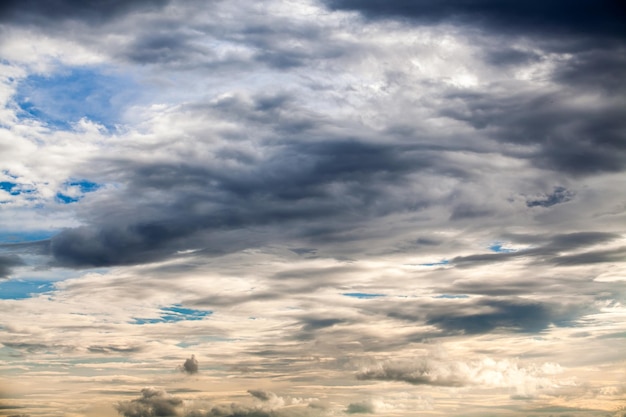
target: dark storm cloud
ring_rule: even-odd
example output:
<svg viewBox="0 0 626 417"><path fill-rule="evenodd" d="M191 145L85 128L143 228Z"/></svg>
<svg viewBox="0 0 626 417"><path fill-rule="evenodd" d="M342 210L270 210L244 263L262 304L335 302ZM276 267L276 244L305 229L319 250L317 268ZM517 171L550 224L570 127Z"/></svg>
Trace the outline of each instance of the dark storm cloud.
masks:
<svg viewBox="0 0 626 417"><path fill-rule="evenodd" d="M616 37L626 37L626 29L623 24L626 14L623 4L618 0L602 0L598 1L578 0L571 1L559 0L547 2L543 1L521 1L475 0L471 1L451 0L324 0L332 8L359 11L369 18L388 18L409 19L422 23L436 23L448 21L482 25L503 31L525 31L535 34L553 33Z"/></svg>
<svg viewBox="0 0 626 417"><path fill-rule="evenodd" d="M137 399L129 401L123 401L118 403L115 408L121 414L126 417L170 417L180 415L180 410L183 403L182 399L169 395L164 391L151 388L144 388L141 392L142 396Z"/></svg>
<svg viewBox="0 0 626 417"><path fill-rule="evenodd" d="M46 1L30 0L7 0L0 3L0 22L8 22L12 23L21 22L40 24L51 24L64 20L81 20L91 24L98 23L132 12L160 8L167 4L169 0L111 0L107 1L101 0L50 0Z"/></svg>
<svg viewBox="0 0 626 417"><path fill-rule="evenodd" d="M51 251L58 264L74 267L131 264L153 261L171 255L177 250L204 247L209 254L227 253L263 243L270 237L259 234L244 239L236 233L245 233L244 228L282 226L280 233L309 238L315 241L327 241L344 232L353 232L354 225L371 218L410 208L408 204L414 202L415 196L393 196L393 187L401 187L410 174L431 168L437 157L428 149L406 145L372 144L350 139L339 139L335 141L283 143L266 147L266 156L242 167L225 169L219 164L169 163L136 164L128 161L112 162L127 174L128 188L119 194L111 209L95 207L88 225L66 230L51 238ZM154 196L150 198L135 198L140 195Z"/></svg>
<svg viewBox="0 0 626 417"><path fill-rule="evenodd" d="M23 261L19 256L15 255L0 255L0 279L6 278L10 276L13 267L23 265Z"/></svg>
<svg viewBox="0 0 626 417"><path fill-rule="evenodd" d="M570 57L555 64L549 76L559 87L559 91L538 90L521 92L505 88L506 93L493 93L483 87L479 90L465 89L446 96L446 103L439 111L441 115L468 123L480 134L484 134L499 142L538 147L525 155L517 154L511 156L528 158L536 167L579 176L608 172L618 172L626 169L626 143L623 132L626 128L626 107L619 97L624 90L623 80L626 76L626 10L618 0L605 0L598 3L584 0L545 2L536 1L518 2L511 1L501 2L488 0L464 1L450 0L438 1L326 0L330 8L359 11L369 18L392 18L411 21L419 24L454 23L477 25L498 36L519 35L532 40L536 50L530 52L519 48L485 45L483 53L487 62L494 66L513 67L535 63L547 59L541 52L571 53ZM482 214L475 210L462 209L453 215L453 219L460 219ZM602 95L593 102L571 105L583 94Z"/></svg>
<svg viewBox="0 0 626 417"><path fill-rule="evenodd" d="M565 87L563 91L551 93L507 93L507 95L498 95L482 92L457 92L449 94L447 98L453 105L441 110L442 116L465 122L478 131L482 131L497 142L538 147L536 151L529 150L526 155L511 155L517 157L527 157L536 167L578 175L587 175L605 172L616 172L626 169L626 142L623 136L623 131L626 126L626 107L609 99L603 100L599 106L595 104L572 106L576 93L568 93Z"/></svg>
<svg viewBox="0 0 626 417"><path fill-rule="evenodd" d="M582 92L599 91L606 94L610 97L623 96L626 87L622 81L626 78L626 44L619 47L609 48L611 47L595 46L587 50L581 51L572 57L566 65L559 66L555 71L552 76L554 80L565 86L575 86L581 89Z"/></svg>
<svg viewBox="0 0 626 417"><path fill-rule="evenodd" d="M82 227L64 231L52 238L51 245L52 253L57 263L61 265L73 267L92 266L105 266L125 264L133 264L153 261L172 253L172 249L162 247L165 243L185 235L184 231L176 229L176 225L167 225L167 220L159 224L159 222L134 224L126 226L110 225L104 225L100 227Z"/></svg>

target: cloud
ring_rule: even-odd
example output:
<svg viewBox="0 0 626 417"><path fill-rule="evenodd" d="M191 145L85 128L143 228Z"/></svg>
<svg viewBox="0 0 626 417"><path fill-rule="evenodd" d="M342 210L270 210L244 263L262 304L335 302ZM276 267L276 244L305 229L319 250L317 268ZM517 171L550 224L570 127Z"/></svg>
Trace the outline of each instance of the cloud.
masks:
<svg viewBox="0 0 626 417"><path fill-rule="evenodd" d="M198 362L194 355L193 354L190 358L186 359L183 365L182 366L182 370L186 373L190 374L194 374L198 372L199 368L198 366Z"/></svg>
<svg viewBox="0 0 626 417"><path fill-rule="evenodd" d="M292 225L286 231L295 238L308 238L314 241L327 241L359 224L361 218L347 215L346 204L363 207L363 219L380 216L394 207L382 208L376 203L409 175L424 169L432 163L418 148L375 144L340 139L332 142L282 144L268 147L266 157L253 165L227 170L218 169L220 161L214 168L192 164L155 163L138 165L120 161L119 165L129 174L127 191L116 196L117 202L112 208L124 210L124 216L95 206L88 225L62 231L51 239L51 252L58 265L74 267L123 265L150 262L170 256L192 245L203 247L208 254L224 254L267 243L286 236L274 227L278 222ZM271 227L274 232L254 239L242 240L239 233L251 227ZM130 196L140 190L154 190L154 199L136 200ZM315 227L315 223L330 219L331 223ZM164 193L168 195L166 205L160 199ZM187 185L182 189L177 186L182 183Z"/></svg>
<svg viewBox="0 0 626 417"><path fill-rule="evenodd" d="M349 404L345 412L348 414L370 414L375 412L374 406L371 402L363 401L364 402L353 403Z"/></svg>
<svg viewBox="0 0 626 417"><path fill-rule="evenodd" d="M122 401L117 404L115 408L121 414L126 417L155 417L159 416L166 417L180 416L183 401L176 397L169 395L165 391L152 388L144 388L141 392L142 396L137 399L129 401Z"/></svg>
<svg viewBox="0 0 626 417"><path fill-rule="evenodd" d="M20 257L16 255L0 255L0 279L9 277L11 273L13 267L23 265L24 263Z"/></svg>
<svg viewBox="0 0 626 417"><path fill-rule="evenodd" d="M268 391L260 390L248 390L248 393L254 397L262 401L270 401L276 398L276 394L273 393Z"/></svg>
<svg viewBox="0 0 626 417"><path fill-rule="evenodd" d="M235 402L216 404L212 404L206 401L203 396L192 397L184 399L167 393L166 391L153 388L143 388L141 392L141 397L130 401L120 401L115 408L120 414L126 417L210 417L285 417L290 416L305 417L320 416L324 411L325 407L308 407L307 403L313 400L303 400L299 398L291 398L287 401L271 392L260 390L248 390L249 394L261 402L261 405L250 405L243 403Z"/></svg>
<svg viewBox="0 0 626 417"><path fill-rule="evenodd" d="M529 32L536 28L539 34L554 33L564 35L574 35L620 37L626 36L626 31L620 23L624 15L624 11L616 1L605 0L593 5L583 0L571 1L555 1L548 4L537 2L511 3L500 3L487 0L480 0L471 2L456 0L415 2L408 0L395 0L391 1L371 0L362 1L348 0L327 0L326 3L333 8L359 11L369 18L384 18L411 19L420 23L435 23L448 21L482 25L502 31L514 31Z"/></svg>
<svg viewBox="0 0 626 417"><path fill-rule="evenodd" d="M258 409L253 409L243 406L235 404L229 405L219 405L214 407L208 411L193 411L186 415L186 417L272 417L276 415L272 412Z"/></svg>
<svg viewBox="0 0 626 417"><path fill-rule="evenodd" d="M489 253L472 255L460 256L451 259L452 263L460 267L469 267L488 263L503 262L524 258L535 259L551 264L573 264L577 262L579 264L615 261L623 249L614 249L579 253L574 255L566 255L565 253L572 251L588 250L588 248L618 240L622 236L618 234L606 232L576 232L574 233L556 234L551 236L541 235L521 235L509 234L509 238L516 243L533 245L528 248L512 252Z"/></svg>
<svg viewBox="0 0 626 417"><path fill-rule="evenodd" d="M539 390L554 388L560 384L555 376L563 372L563 368L554 363L530 364L523 366L517 361L505 360L495 360L488 357L484 357L471 360L455 360L444 355L429 355L416 358L411 361L387 361L364 367L356 375L357 379L362 380L397 381L417 385L447 387L458 387L477 386L483 388L509 388L514 390L515 395L522 396L535 395Z"/></svg>
<svg viewBox="0 0 626 417"><path fill-rule="evenodd" d="M413 363L407 367L408 364L380 364L378 367L362 369L357 375L357 379L362 380L401 381L416 385L452 386L460 386L465 385L465 375L460 374L454 369L447 369L439 367L433 367L429 361L424 361L417 364Z"/></svg>
<svg viewBox="0 0 626 417"><path fill-rule="evenodd" d="M70 19L82 20L91 24L112 19L124 14L139 10L148 10L161 7L166 4L167 0L142 0L103 2L95 0L86 1L64 0L56 0L42 4L34 0L21 1L17 0L8 0L0 6L0 21L36 23L50 23L57 20Z"/></svg>
<svg viewBox="0 0 626 417"><path fill-rule="evenodd" d="M530 149L527 157L532 164L543 169L564 171L576 176L583 176L606 172L618 172L626 167L626 151L620 138L619 131L625 111L608 98L605 108L600 109L596 107L572 102L573 97L579 93L562 89L557 92L498 94L474 92L452 92L449 97L457 99L463 105L442 110L442 116L464 122L477 129L482 130L496 141L524 146L536 146L536 151Z"/></svg>
<svg viewBox="0 0 626 417"><path fill-rule="evenodd" d="M426 407L434 415L458 414L458 400L439 400L460 391L468 413L517 414L531 401L538 406L596 400L604 408L618 400L618 391L600 395L598 387L616 386L623 360L624 308L624 191L626 187L624 30L615 3L556 2L283 0L77 2L57 0L41 5L29 0L0 5L0 166L0 241L0 264L2 295L0 386L16 382L12 403L30 402L24 413L78 409L97 415L96 407L128 395L118 406L121 415L232 416L306 416L363 411L409 416ZM565 376L558 382L540 363L561 362ZM423 354L444 341L454 352L450 357ZM148 385L165 386L176 379L168 394L155 388L133 397L132 390ZM195 376L171 375L174 368Z"/></svg>
<svg viewBox="0 0 626 417"><path fill-rule="evenodd" d="M453 311L446 311L426 313L427 323L449 332L461 331L465 334L476 334L487 333L498 330L532 333L539 332L554 324L562 326L570 324L572 320L591 311L588 307L560 305L555 303L544 303L519 299L486 299L470 304L470 311L464 312L460 309ZM477 312L470 312L475 308Z"/></svg>

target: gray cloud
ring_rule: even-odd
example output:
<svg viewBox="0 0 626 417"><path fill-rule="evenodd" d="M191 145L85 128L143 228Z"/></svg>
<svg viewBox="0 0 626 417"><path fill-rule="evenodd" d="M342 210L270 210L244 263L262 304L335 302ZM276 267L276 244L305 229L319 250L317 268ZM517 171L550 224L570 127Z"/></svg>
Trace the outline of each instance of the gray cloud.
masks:
<svg viewBox="0 0 626 417"><path fill-rule="evenodd" d="M552 324L559 326L571 325L573 319L577 318L586 313L593 311L590 307L561 305L552 303L531 302L521 299L487 299L473 303L472 307L476 309L476 312L465 312L461 310L426 313L427 323L449 332L462 332L466 334L474 334L487 333L498 330L533 333L542 331Z"/></svg>
<svg viewBox="0 0 626 417"><path fill-rule="evenodd" d="M170 394L165 391L152 388L143 388L141 392L141 397L133 400L119 402L115 407L120 414L126 417L252 417L290 417L297 416L306 417L317 416L326 409L318 406L308 407L306 403L301 404L299 399L295 402L295 406L286 407L283 399L268 391L258 390L249 390L248 393L255 398L262 401L262 406L254 406L236 402L214 405L208 402L201 397L190 398L185 400L179 397Z"/></svg>
<svg viewBox="0 0 626 417"><path fill-rule="evenodd" d="M590 298L585 305L573 301L555 302L544 302L528 300L520 297L498 296L503 293L509 295L516 292L505 285L490 291L493 283L476 283L474 291L465 284L458 284L458 290L470 289L469 293L475 292L487 294L491 297L450 299L442 301L422 301L418 307L410 302L397 302L382 309L390 317L417 323L424 323L437 327L442 335L459 334L470 335L496 332L527 333L541 332L551 326L572 326L579 317L598 311ZM521 294L526 294L533 289L528 287L517 290Z"/></svg>
<svg viewBox="0 0 626 417"><path fill-rule="evenodd" d="M93 353L116 354L125 353L127 354L141 351L142 349L141 347L129 346L104 345L92 345L87 348L89 352Z"/></svg>
<svg viewBox="0 0 626 417"><path fill-rule="evenodd" d="M193 354L190 358L186 359L183 365L182 366L182 370L187 373L190 374L194 374L198 372L199 368L199 364L197 360Z"/></svg>
<svg viewBox="0 0 626 417"><path fill-rule="evenodd" d="M312 143L289 143L276 146L267 158L245 169L225 171L215 167L173 164L127 165L124 170L131 173L127 194L118 197L125 206L121 214L100 209L99 218L94 224L65 230L51 239L51 251L58 264L69 266L104 266L148 262L165 257L192 244L196 244L216 254L227 253L264 243L268 237L259 236L259 243L250 238L245 241L228 233L246 228L285 224L291 226L283 230L297 237L306 237L316 241L327 241L371 217L379 217L397 209L379 204L381 200L393 201L396 196L385 196L405 181L407 176L432 166L433 155L414 146L399 146L363 143L352 139ZM134 203L131 195L154 190L157 196L169 195L166 204L150 199ZM323 220L324 225L316 227L315 222ZM358 207L359 215L351 215ZM397 205L408 204L398 200Z"/></svg>
<svg viewBox="0 0 626 417"><path fill-rule="evenodd" d="M300 319L300 324L302 324L301 330L292 336L298 340L304 341L309 340L314 340L319 337L319 332L333 329L337 325L348 322L344 319L334 318L322 318L313 316Z"/></svg>
<svg viewBox="0 0 626 417"><path fill-rule="evenodd" d="M460 267L466 267L484 264L509 261L522 258L537 259L547 263L559 265L574 264L582 265L586 263L593 263L619 261L619 257L624 249L617 249L586 252L573 255L561 255L562 252L584 249L596 245L609 242L619 238L619 234L604 232L578 232L574 233L560 234L552 236L545 236L539 235L535 236L508 234L507 236L514 242L524 244L534 244L531 248L511 252L499 253L488 253L456 257L450 261Z"/></svg>
<svg viewBox="0 0 626 417"><path fill-rule="evenodd" d="M186 417L273 417L277 415L273 412L256 409L252 409L247 407L235 404L229 405L221 405L213 407L210 411L193 411L186 415Z"/></svg>
<svg viewBox="0 0 626 417"><path fill-rule="evenodd" d="M129 401L123 401L118 403L115 408L121 414L126 417L169 417L181 415L181 408L183 403L182 399L169 395L164 391L151 388L144 388L141 392L142 396L137 399Z"/></svg>
<svg viewBox="0 0 626 417"><path fill-rule="evenodd" d="M538 146L538 151L529 151L526 157L537 167L550 170L564 171L575 176L620 171L626 168L626 149L620 133L624 126L623 120L626 114L622 106L607 99L605 108L594 106L574 108L570 105L570 100L578 93L565 90L556 93L508 93L504 95L498 95L482 92L453 92L447 97L463 104L441 110L442 116L465 122L478 130L484 130L487 135L499 142L528 146Z"/></svg>
<svg viewBox="0 0 626 417"><path fill-rule="evenodd" d="M626 14L618 1L605 0L592 4L584 0L570 1L556 1L545 3L533 1L525 2L509 2L505 3L483 0L469 2L457 0L435 1L426 1L395 0L391 1L373 0L358 1L354 0L325 0L330 7L341 9L356 10L373 19L382 18L410 19L420 23L435 23L446 21L484 26L501 31L510 31L533 32L544 35L548 33L564 35L578 35L608 37L626 37L626 31L621 23Z"/></svg>
<svg viewBox="0 0 626 417"><path fill-rule="evenodd" d="M262 390L248 390L248 393L254 397L262 401L269 401L277 398L276 394L273 393L268 391Z"/></svg>
<svg viewBox="0 0 626 417"><path fill-rule="evenodd" d="M439 365L425 358L415 363L384 363L372 368L365 369L356 374L358 380L366 380L399 381L409 383L415 385L427 385L453 387L466 385L465 375L460 374L459 370L451 372L438 372Z"/></svg>
<svg viewBox="0 0 626 417"><path fill-rule="evenodd" d="M626 256L626 247L621 247L616 249L592 251L571 255L555 257L552 261L555 265L566 266L585 265L599 263L619 262L621 263L625 262Z"/></svg>
<svg viewBox="0 0 626 417"><path fill-rule="evenodd" d="M203 371L203 384L226 376L237 392L225 386L212 404L182 387L169 393L150 388L116 406L124 416L265 417L371 413L394 402L358 402L370 392L391 393L398 384L371 381L398 381L434 391L463 386L469 403L490 402L489 381L471 378L499 372L506 360L481 373L482 365L431 357L401 362L412 353L449 340L460 358L493 351L496 360L512 356L563 358L576 376L576 363L614 365L623 331L611 310L625 300L621 286L624 246L622 175L626 168L624 85L624 31L613 3L547 2L325 0L321 2L153 1L84 3L56 0L43 6L29 0L0 5L3 50L18 63L2 62L17 77L2 87L13 141L3 144L13 164L26 160L19 177L2 184L12 202L1 207L29 227L55 228L59 233L44 242L0 246L0 276L24 272L23 263L37 265L36 276L64 279L49 296L10 303L2 338L18 366L27 355L43 365L62 355L73 361L124 357L124 374L106 384L135 384L172 371L172 363L191 375L199 370L194 355L183 363L181 352L190 348L213 364ZM89 77L108 71L133 79L138 97L112 100L103 107L119 106L120 126L101 128L88 121L66 130L45 123L12 89L20 83L80 66L94 68ZM51 203L53 183L67 178L87 178L100 188L69 204ZM214 310L211 320L152 323L148 320L171 304ZM264 389L252 389L237 403L251 381L258 387L292 391L306 385L324 402L292 401ZM91 374L89 394L126 395L127 390L105 390L97 380L100 362L80 367L81 377ZM399 358L362 368L353 379L353 358ZM28 197L11 194L16 181L37 183ZM550 396L521 390L510 397L541 402ZM511 366L510 382L534 371ZM590 347L570 343L571 332L583 334ZM433 413L450 414L451 403L443 401ZM67 334L81 336L75 347L62 340ZM403 405L392 413L409 415L417 409ZM49 311L59 324L38 322ZM21 53L41 40L34 57ZM101 365L120 376L115 361ZM600 359L603 344L612 355Z"/></svg>
<svg viewBox="0 0 626 417"><path fill-rule="evenodd" d="M39 24L44 23L53 23L60 20L73 19L86 21L92 24L108 20L133 11L160 8L166 4L168 0L136 0L124 1L118 0L105 2L97 0L78 1L74 0L55 0L44 2L33 0L9 0L1 2L0 11L0 21L23 22Z"/></svg>
<svg viewBox="0 0 626 417"><path fill-rule="evenodd" d="M0 279L9 277L14 266L20 266L24 264L22 260L19 256L15 255L0 255Z"/></svg>
<svg viewBox="0 0 626 417"><path fill-rule="evenodd" d="M363 401L361 402L353 403L349 404L345 412L348 414L355 414L372 413L376 412L375 411L374 405L367 401Z"/></svg>

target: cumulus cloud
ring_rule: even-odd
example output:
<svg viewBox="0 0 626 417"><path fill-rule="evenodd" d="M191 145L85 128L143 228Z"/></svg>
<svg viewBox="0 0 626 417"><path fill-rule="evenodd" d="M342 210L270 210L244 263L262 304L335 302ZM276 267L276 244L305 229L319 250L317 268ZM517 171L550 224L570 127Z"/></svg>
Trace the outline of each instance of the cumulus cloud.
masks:
<svg viewBox="0 0 626 417"><path fill-rule="evenodd" d="M122 415L126 417L153 417L160 416L164 417L181 416L183 401L182 399L169 395L167 392L153 388L144 388L141 392L141 397L130 401L123 401L118 403L115 408Z"/></svg>
<svg viewBox="0 0 626 417"><path fill-rule="evenodd" d="M141 392L141 397L130 401L120 401L115 408L120 414L126 417L155 417L159 416L168 417L283 417L291 416L306 417L318 416L322 414L326 408L317 406L310 407L306 406L310 400L303 401L299 399L291 398L287 401L270 391L258 390L248 390L249 395L262 402L260 404L252 405L241 402L235 402L215 404L206 401L202 396L185 399L168 393L166 391L153 388L144 388Z"/></svg>
<svg viewBox="0 0 626 417"><path fill-rule="evenodd" d="M496 360L487 357L479 359L467 361L454 360L450 358L431 356L423 356L410 361L391 361L378 363L361 369L356 376L358 380L372 380L405 382L409 384L448 387L478 386L484 388L511 388L517 396L524 396L533 395L539 390L558 386L558 380L554 377L564 370L556 363L545 363L540 365L532 364L524 366L514 360Z"/></svg>

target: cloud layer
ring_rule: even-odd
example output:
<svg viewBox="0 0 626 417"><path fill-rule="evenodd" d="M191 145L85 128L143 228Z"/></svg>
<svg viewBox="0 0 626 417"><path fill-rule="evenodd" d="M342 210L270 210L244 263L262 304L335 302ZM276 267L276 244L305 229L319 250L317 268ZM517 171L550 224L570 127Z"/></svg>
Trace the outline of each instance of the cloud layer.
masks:
<svg viewBox="0 0 626 417"><path fill-rule="evenodd" d="M411 416L418 411L438 415L535 416L548 412L590 416L619 415L623 399L626 231L626 90L626 37L623 8L614 1L568 2L273 0L268 2L151 0L98 2L56 0L43 5L33 1L7 1L0 8L0 415L60 416L71 410L76 416L330 416L360 414Z"/></svg>

